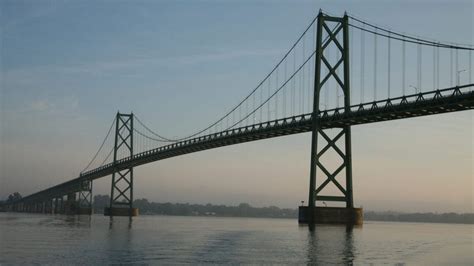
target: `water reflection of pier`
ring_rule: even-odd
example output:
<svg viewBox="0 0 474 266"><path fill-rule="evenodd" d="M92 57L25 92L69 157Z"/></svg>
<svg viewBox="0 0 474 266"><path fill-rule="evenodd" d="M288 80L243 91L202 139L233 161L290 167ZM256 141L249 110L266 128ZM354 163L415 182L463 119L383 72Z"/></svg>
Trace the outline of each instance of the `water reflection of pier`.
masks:
<svg viewBox="0 0 474 266"><path fill-rule="evenodd" d="M346 265L353 264L357 254L354 244L354 235L357 235L357 231L362 229L361 225L357 227L352 226L330 225L308 225L299 227L302 230L307 230L307 237L308 243L306 251L307 255L307 264L312 265L342 264Z"/></svg>

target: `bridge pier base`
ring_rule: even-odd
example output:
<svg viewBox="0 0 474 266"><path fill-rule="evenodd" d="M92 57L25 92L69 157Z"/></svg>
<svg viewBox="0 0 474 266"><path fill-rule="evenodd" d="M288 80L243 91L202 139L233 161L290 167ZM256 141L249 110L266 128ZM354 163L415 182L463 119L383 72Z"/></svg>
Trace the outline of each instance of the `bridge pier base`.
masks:
<svg viewBox="0 0 474 266"><path fill-rule="evenodd" d="M362 225L363 221L363 209L361 208L330 207L318 207L300 206L299 211L298 222L306 224L334 224L357 225Z"/></svg>

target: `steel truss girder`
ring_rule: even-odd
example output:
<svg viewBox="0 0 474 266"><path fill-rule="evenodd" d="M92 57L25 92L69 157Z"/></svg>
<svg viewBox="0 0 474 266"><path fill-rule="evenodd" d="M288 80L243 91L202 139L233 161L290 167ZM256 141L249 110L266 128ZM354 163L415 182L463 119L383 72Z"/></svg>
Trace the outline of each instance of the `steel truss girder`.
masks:
<svg viewBox="0 0 474 266"><path fill-rule="evenodd" d="M350 103L349 62L349 40L348 18L346 14L343 18L325 16L321 11L318 15L316 45L314 95L311 131L312 131L311 153L310 176L309 194L308 207L315 207L317 201L342 201L346 202L346 207L353 207L352 184L351 133L350 125L343 125L338 133L334 138L330 138L324 131L324 127L321 123L320 119L314 119L314 117L318 117L320 113L320 93L323 87L329 78L333 77L339 89L343 91L344 101L343 113L350 113L351 109ZM333 149L342 159L342 162L331 174L321 159L329 149ZM340 51L341 56L333 65L325 56L325 51L332 42ZM325 195L319 195L331 182L343 196ZM318 169L327 177L318 187L316 180ZM345 169L345 187L337 180L337 176ZM320 137L328 143L318 152L318 138ZM327 68L328 72L325 77L321 79L322 63ZM344 136L344 150L338 147L337 142ZM343 67L343 76L339 77L337 69ZM327 22L335 23L334 30L331 30ZM339 109L335 109L334 115L341 115ZM337 37L342 33L342 46ZM323 41L323 32L327 33L327 40ZM323 113L321 118L325 117Z"/></svg>
<svg viewBox="0 0 474 266"><path fill-rule="evenodd" d="M110 208L128 206L129 208L133 208L133 166L123 169L119 169L115 166L112 175L112 179L110 199ZM116 120L116 127L114 149L114 154L113 165L118 166L118 160L117 156L120 149L124 149L129 156L133 156L133 114L125 114L117 113Z"/></svg>

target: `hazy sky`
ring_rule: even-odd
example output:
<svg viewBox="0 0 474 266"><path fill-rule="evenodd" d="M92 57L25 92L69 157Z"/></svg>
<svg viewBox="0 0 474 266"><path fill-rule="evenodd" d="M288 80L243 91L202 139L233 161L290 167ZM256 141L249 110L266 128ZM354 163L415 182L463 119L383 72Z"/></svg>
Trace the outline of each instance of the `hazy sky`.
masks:
<svg viewBox="0 0 474 266"><path fill-rule="evenodd" d="M274 1L132 1L0 1L0 199L15 191L26 195L76 177L96 150L117 110L136 113L153 128L169 136L185 135L211 122L249 92L272 67L321 8L329 12L342 15L344 10L370 21L399 30L441 40L463 43L474 43L473 1ZM474 123L472 111L353 127L353 176L355 205L370 210L473 212L473 175ZM308 195L310 133L226 147L182 156L141 166L135 169L135 198L145 197L154 201L236 204L246 202L258 206L296 207ZM110 176L94 182L94 194L110 192Z"/></svg>

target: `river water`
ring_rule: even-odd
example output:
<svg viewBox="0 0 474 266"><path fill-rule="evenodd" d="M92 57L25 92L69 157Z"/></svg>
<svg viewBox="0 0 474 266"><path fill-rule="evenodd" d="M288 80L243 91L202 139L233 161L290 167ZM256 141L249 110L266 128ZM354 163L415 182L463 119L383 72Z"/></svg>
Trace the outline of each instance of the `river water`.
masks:
<svg viewBox="0 0 474 266"><path fill-rule="evenodd" d="M374 222L366 221L362 227L352 228L322 225L311 228L307 226L299 226L296 220L287 219L233 218L205 217L156 216L144 216L134 217L132 221L124 217L116 217L112 220L101 215L85 216L74 216L8 213L0 213L0 265L21 264L79 264L83 265L98 264L230 264L377 264L474 265L473 225L382 222Z"/></svg>

